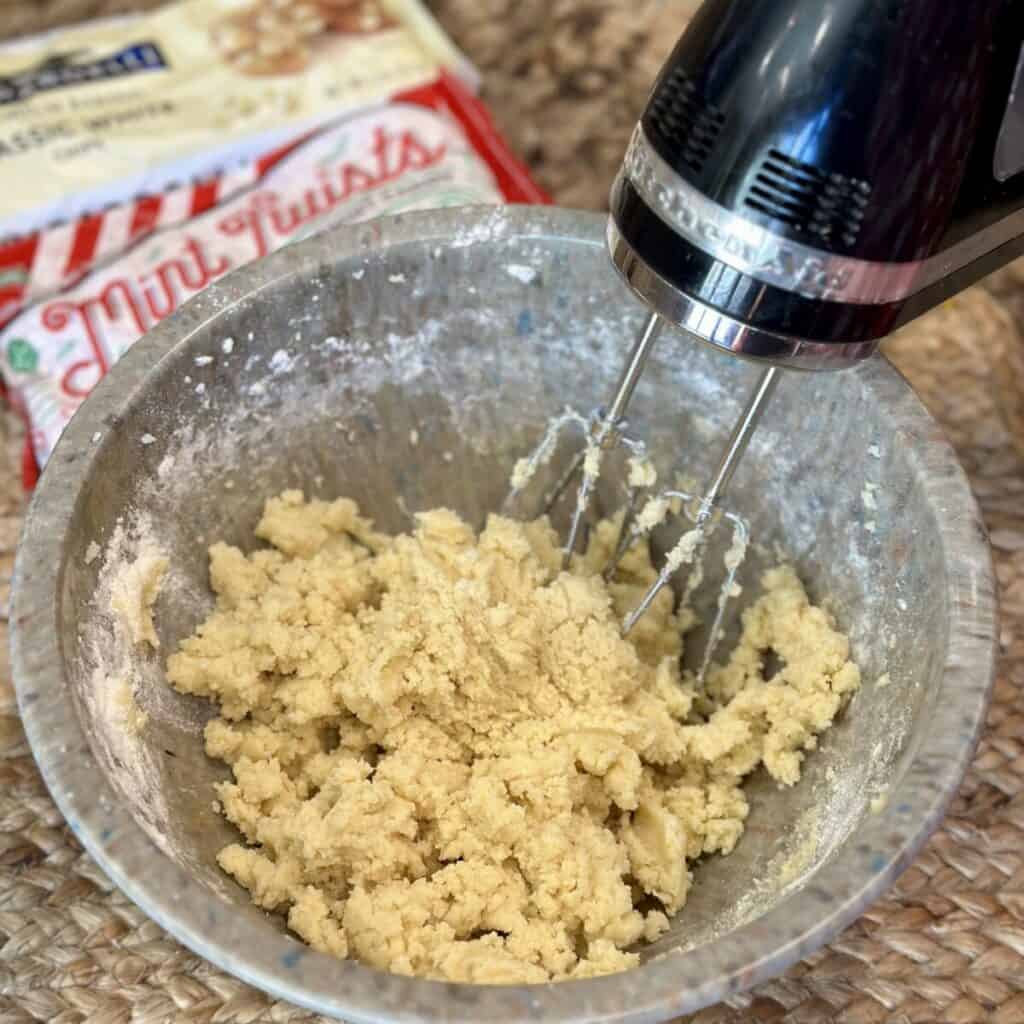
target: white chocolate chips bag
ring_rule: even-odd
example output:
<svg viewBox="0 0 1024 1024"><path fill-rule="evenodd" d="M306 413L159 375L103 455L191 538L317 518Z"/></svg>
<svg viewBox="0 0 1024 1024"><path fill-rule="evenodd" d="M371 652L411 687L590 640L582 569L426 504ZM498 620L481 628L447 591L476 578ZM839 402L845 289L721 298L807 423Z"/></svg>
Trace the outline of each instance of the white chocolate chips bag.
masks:
<svg viewBox="0 0 1024 1024"><path fill-rule="evenodd" d="M366 76L333 119L237 161L218 172L144 194L131 193L105 209L0 242L0 366L9 397L24 414L31 428L25 483L30 486L74 411L107 370L139 337L222 274L331 225L410 210L472 203L545 202L546 198L496 135L486 110L460 79L426 55L417 69L400 73L379 56L348 74ZM373 0L259 0L220 11L211 40L236 75L252 82L306 74L337 42L321 38L328 30L384 40L396 33L395 9L408 13L414 5ZM221 99L243 105L250 93L233 85ZM4 81L0 72L0 119L5 109ZM374 93L369 83L379 71L381 84ZM390 88L402 78L413 80L406 88ZM394 59L395 39L382 52ZM147 134L142 149L160 142ZM445 49L436 39L429 53ZM4 160L0 145L0 186Z"/></svg>

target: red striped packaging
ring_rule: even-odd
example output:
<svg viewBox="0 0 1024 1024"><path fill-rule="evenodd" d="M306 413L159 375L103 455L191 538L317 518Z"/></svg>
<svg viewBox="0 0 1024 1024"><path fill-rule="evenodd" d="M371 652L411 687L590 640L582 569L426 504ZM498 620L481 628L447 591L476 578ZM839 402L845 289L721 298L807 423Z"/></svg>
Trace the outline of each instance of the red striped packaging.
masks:
<svg viewBox="0 0 1024 1024"><path fill-rule="evenodd" d="M31 486L68 420L96 382L136 339L216 278L287 243L334 225L407 210L473 203L548 201L496 134L487 111L459 80L442 71L434 83L402 92L383 102L346 116L219 175L155 195L142 196L71 223L54 227L0 246L0 363L9 396L30 423L30 452L26 460L26 486Z"/></svg>

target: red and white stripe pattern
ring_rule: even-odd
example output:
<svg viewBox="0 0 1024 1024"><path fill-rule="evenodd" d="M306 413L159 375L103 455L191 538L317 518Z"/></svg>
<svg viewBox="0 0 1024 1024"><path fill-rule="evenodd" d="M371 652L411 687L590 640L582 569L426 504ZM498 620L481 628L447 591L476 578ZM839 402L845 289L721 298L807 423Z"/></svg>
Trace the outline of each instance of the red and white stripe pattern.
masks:
<svg viewBox="0 0 1024 1024"><path fill-rule="evenodd" d="M281 159L308 135L218 175L186 184L155 195L138 196L67 224L55 225L29 236L0 243L0 327L7 323L25 304L70 286L92 267L125 251L131 244L150 232L179 224L202 213L263 177ZM392 100L406 102L444 112L458 121L474 147L489 164L508 202L546 203L550 201L497 134L487 109L458 79L445 73L434 83L397 94Z"/></svg>
<svg viewBox="0 0 1024 1024"><path fill-rule="evenodd" d="M33 325L40 311L52 305L74 305L76 295L120 271L126 262L155 259L135 244L157 231L165 239L193 228L184 226L196 219L196 231L210 219L201 216L224 204L228 210L256 186L276 190L281 183L263 181L291 153L305 150L334 129L326 127L309 132L255 159L216 175L152 195L138 196L67 224L54 225L35 234L0 244L0 327L35 340ZM488 182L486 201L545 203L549 201L497 135L486 108L456 78L443 74L436 82L393 95L392 104L431 111L463 137L463 144L478 155ZM11 367L11 398L20 401L28 416L30 393L39 383L21 379ZM33 428L45 427L47 435L34 447L43 459L63 426L58 422L32 423ZM228 265L237 265L260 254L236 252ZM146 329L143 323L115 350L114 356ZM107 369L109 359L96 357L90 365L101 374ZM76 387L82 383L82 374L75 377ZM352 124L353 113L341 123ZM75 401L85 396L78 388ZM30 471L25 478L30 485L33 477ZM23 311L15 326L10 322Z"/></svg>
<svg viewBox="0 0 1024 1024"><path fill-rule="evenodd" d="M0 243L0 326L6 324L26 304L70 286L96 265L119 255L147 234L182 223L210 209L263 177L298 141L294 141L259 158L215 176L195 181L155 195L143 195L72 222L53 225L37 233Z"/></svg>

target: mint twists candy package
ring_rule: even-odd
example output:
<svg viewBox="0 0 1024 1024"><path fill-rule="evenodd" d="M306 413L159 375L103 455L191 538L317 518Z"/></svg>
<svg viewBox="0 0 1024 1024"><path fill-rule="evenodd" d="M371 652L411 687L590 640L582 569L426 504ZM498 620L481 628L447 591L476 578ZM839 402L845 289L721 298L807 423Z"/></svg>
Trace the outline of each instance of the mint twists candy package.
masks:
<svg viewBox="0 0 1024 1024"><path fill-rule="evenodd" d="M0 362L7 393L31 427L25 482L30 487L72 414L106 371L144 333L219 276L326 227L404 211L462 204L548 201L495 132L489 114L472 92L472 71L418 4L343 0L223 6L190 0L155 15L79 30L0 50L0 284ZM78 163L77 148L94 151L78 190L67 165ZM14 153L4 150L13 125L20 125L24 145ZM148 102L155 105L147 129L130 115ZM65 193L56 194L50 173L60 167ZM45 53L58 42L74 55ZM93 45L74 46L77 31ZM52 126L62 113L65 136Z"/></svg>

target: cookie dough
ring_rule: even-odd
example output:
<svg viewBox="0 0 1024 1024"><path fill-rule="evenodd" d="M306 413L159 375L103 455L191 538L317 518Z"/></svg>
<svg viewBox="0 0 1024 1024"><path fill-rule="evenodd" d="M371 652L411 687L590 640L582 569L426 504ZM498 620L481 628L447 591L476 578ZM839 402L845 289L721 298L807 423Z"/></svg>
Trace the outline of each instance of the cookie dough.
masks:
<svg viewBox="0 0 1024 1024"><path fill-rule="evenodd" d="M222 850L219 860L264 909L286 912L290 927L316 949L399 973L479 983L540 982L615 972L637 964L636 943L658 937L687 898L692 860L733 850L748 812L741 782L760 764L784 786L798 781L803 757L860 683L847 641L787 567L766 573L761 598L745 613L741 640L726 665L713 670L701 697L679 669L683 630L691 623L665 591L627 640L618 623L655 575L645 552L632 551L609 586L598 572L616 538L613 524L602 524L572 572L561 572L558 537L544 520L525 524L493 515L479 535L450 510L421 514L411 535L381 536L351 500L306 501L299 492L269 500L256 532L269 546L249 554L221 543L209 549L216 609L169 660L169 678L180 691L214 699L221 714L206 727L206 751L231 766L234 780L218 785L218 802L245 839ZM782 667L767 681L764 662L771 651Z"/></svg>

